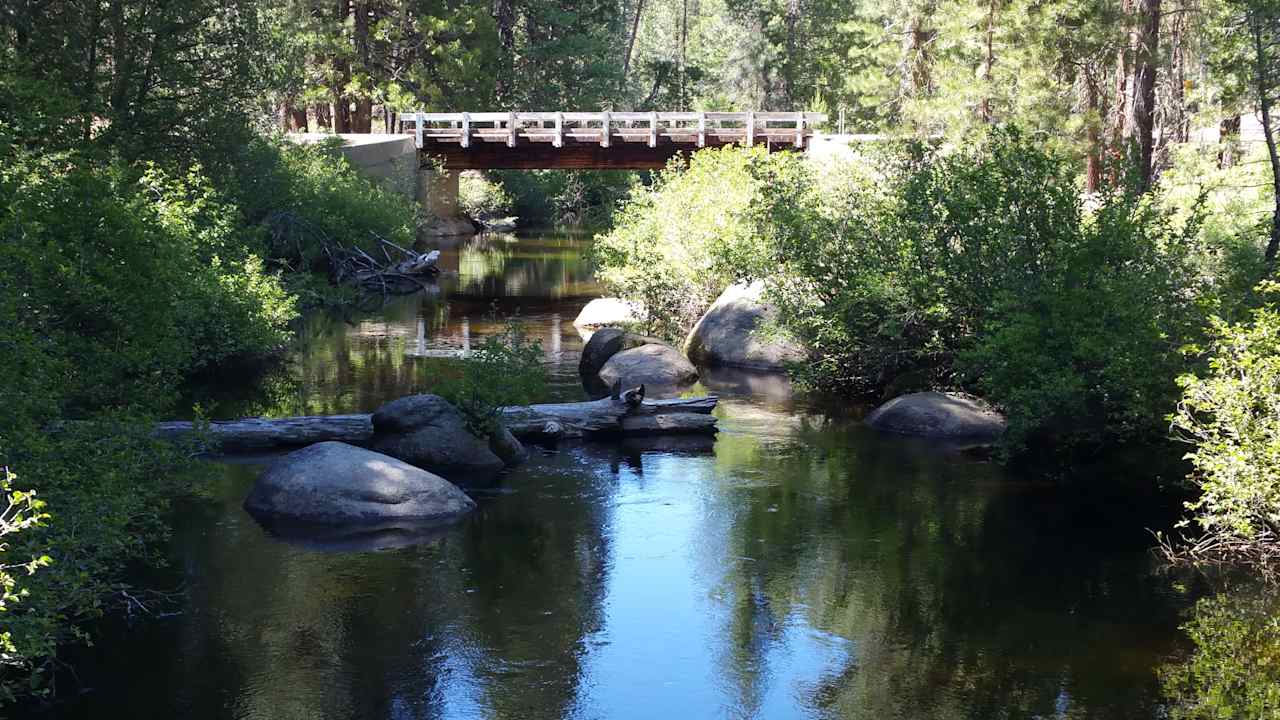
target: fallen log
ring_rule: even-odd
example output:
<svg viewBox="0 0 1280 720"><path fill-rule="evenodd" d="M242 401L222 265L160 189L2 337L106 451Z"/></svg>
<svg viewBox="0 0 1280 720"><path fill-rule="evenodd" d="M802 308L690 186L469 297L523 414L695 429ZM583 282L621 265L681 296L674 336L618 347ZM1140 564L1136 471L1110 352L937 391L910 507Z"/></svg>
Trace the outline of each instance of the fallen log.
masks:
<svg viewBox="0 0 1280 720"><path fill-rule="evenodd" d="M220 447L227 450L257 450L278 447L301 446L332 440L357 445L366 445L374 434L370 414L352 414L328 416L308 416L277 418L253 418L209 422L206 429L208 438ZM197 428L191 421L170 421L157 424L152 434L159 439L176 440L189 435Z"/></svg>
<svg viewBox="0 0 1280 720"><path fill-rule="evenodd" d="M522 440L557 439L615 435L702 434L715 432L716 418L710 415L719 400L716 396L663 400L646 400L632 406L624 400L608 398L586 402L544 404L503 408L502 421L514 436ZM252 418L208 422L205 431L210 440L223 450L240 451L302 446L330 440L366 446L373 437L371 414L342 415L275 418ZM160 439L175 440L191 435L198 428L192 421L170 421L157 424L152 435Z"/></svg>

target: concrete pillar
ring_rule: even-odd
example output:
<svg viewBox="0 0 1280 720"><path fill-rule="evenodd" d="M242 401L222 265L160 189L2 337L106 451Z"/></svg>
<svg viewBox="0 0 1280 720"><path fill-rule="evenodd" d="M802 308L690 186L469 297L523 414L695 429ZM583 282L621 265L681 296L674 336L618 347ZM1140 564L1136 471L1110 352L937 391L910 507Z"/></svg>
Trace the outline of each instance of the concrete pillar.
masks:
<svg viewBox="0 0 1280 720"><path fill-rule="evenodd" d="M459 217L459 172L438 169L431 164L424 163L419 173L418 199L421 205L435 218L450 219Z"/></svg>

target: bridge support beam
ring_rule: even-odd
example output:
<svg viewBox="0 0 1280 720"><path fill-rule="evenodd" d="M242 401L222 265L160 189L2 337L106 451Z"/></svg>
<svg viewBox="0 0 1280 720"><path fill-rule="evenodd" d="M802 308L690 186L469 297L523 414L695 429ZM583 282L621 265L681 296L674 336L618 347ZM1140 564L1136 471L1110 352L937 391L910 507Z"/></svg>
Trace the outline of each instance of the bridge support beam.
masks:
<svg viewBox="0 0 1280 720"><path fill-rule="evenodd" d="M442 168L436 163L424 158L418 173L418 200L429 216L429 220L421 233L426 236L450 236L474 234L475 228L471 221L463 217L459 205L459 171Z"/></svg>

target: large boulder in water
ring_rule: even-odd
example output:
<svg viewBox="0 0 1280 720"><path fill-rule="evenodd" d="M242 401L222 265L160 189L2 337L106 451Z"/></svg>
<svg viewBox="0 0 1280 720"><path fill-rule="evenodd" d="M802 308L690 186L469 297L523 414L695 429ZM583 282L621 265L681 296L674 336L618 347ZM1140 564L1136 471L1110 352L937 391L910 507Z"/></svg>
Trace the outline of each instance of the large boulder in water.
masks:
<svg viewBox="0 0 1280 720"><path fill-rule="evenodd" d="M1006 425L1004 417L989 405L979 399L964 394L929 391L899 396L885 403L868 415L866 421L869 426L882 431L938 438L995 439L1002 435Z"/></svg>
<svg viewBox="0 0 1280 720"><path fill-rule="evenodd" d="M389 456L336 441L328 441L312 445L280 458L263 472L245 502L246 509L259 518L340 524L351 523L376 523L399 520L428 521L456 517L472 510L476 505L462 490L442 478Z"/></svg>
<svg viewBox="0 0 1280 720"><path fill-rule="evenodd" d="M504 462L491 449L488 440L478 438L468 430L461 412L446 400L436 395L423 394L404 397L384 404L372 415L374 433L371 445L373 449L463 484L488 480L505 466Z"/></svg>
<svg viewBox="0 0 1280 720"><path fill-rule="evenodd" d="M627 389L639 385L673 386L689 384L698 378L697 370L680 352L668 346L659 344L647 344L616 353L603 365L598 377L609 387L620 381Z"/></svg>
<svg viewBox="0 0 1280 720"><path fill-rule="evenodd" d="M684 351L691 361L700 365L737 367L761 370L783 370L787 363L804 361L808 355L802 345L790 338L774 333L763 333L776 318L776 311L763 301L764 284L758 281L749 284L739 283L726 288L690 332L684 343Z"/></svg>
<svg viewBox="0 0 1280 720"><path fill-rule="evenodd" d="M594 331L583 349L579 364L579 373L586 378L595 377L611 357L619 352L652 343L653 339L617 328L608 327Z"/></svg>
<svg viewBox="0 0 1280 720"><path fill-rule="evenodd" d="M644 313L643 308L640 304L618 298L598 298L590 301L579 314L573 323L575 327L591 329L609 326L625 326L639 323Z"/></svg>

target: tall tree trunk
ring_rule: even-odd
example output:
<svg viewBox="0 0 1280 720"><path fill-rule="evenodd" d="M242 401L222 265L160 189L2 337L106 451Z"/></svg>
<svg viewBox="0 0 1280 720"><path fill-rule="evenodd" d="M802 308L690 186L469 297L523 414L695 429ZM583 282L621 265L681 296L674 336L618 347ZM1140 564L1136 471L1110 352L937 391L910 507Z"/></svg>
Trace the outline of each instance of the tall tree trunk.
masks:
<svg viewBox="0 0 1280 720"><path fill-rule="evenodd" d="M1276 60L1268 51L1270 47L1264 40L1263 25L1264 19L1254 10L1249 16L1249 22L1255 54L1255 65L1253 69L1255 78L1264 136L1271 165L1274 204L1271 230L1264 257L1269 270L1274 270L1277 254L1280 249L1280 152L1277 148L1276 129L1273 124L1271 92L1275 89L1269 79L1275 71L1273 64Z"/></svg>
<svg viewBox="0 0 1280 720"><path fill-rule="evenodd" d="M317 103L314 107L314 111L319 129L327 131L333 131L333 125L330 105L326 103Z"/></svg>
<svg viewBox="0 0 1280 720"><path fill-rule="evenodd" d="M128 101L133 58L128 36L127 27L128 23L124 11L125 0L114 0L110 5L109 21L112 29L112 44L110 56L112 69L111 90L109 105L113 123L123 127L127 120Z"/></svg>
<svg viewBox="0 0 1280 720"><path fill-rule="evenodd" d="M1102 121L1099 110L1099 89L1093 78L1087 72L1084 77L1085 93L1087 147L1086 152L1086 192L1095 193L1101 189L1102 168L1102 149L1101 130L1100 126Z"/></svg>
<svg viewBox="0 0 1280 720"><path fill-rule="evenodd" d="M1144 192L1150 189L1153 176L1153 162L1156 77L1159 59L1157 54L1159 37L1161 0L1140 0L1142 15L1134 66L1133 94L1130 101L1132 109L1134 142L1131 146L1132 158L1135 169L1137 190Z"/></svg>
<svg viewBox="0 0 1280 720"><path fill-rule="evenodd" d="M982 65L979 74L979 78L982 84L982 97L979 104L979 116L983 122L989 124L994 121L991 96L994 59L993 41L998 8L996 0L988 0L988 10L986 20L986 28L984 34L984 53Z"/></svg>
<svg viewBox="0 0 1280 720"><path fill-rule="evenodd" d="M936 30L930 29L934 7L929 3L922 8L912 9L903 38L903 43L900 64L900 99L912 99L929 95L932 88L931 60L932 61L930 46L936 35Z"/></svg>
<svg viewBox="0 0 1280 720"><path fill-rule="evenodd" d="M514 101L514 91L515 27L516 19L514 0L493 0L492 12L496 24L501 56L499 63L499 71L495 83L495 94L498 105L510 109L509 105Z"/></svg>
<svg viewBox="0 0 1280 720"><path fill-rule="evenodd" d="M370 0L354 0L351 5L354 14L353 47L361 76L364 80L360 89L355 97L355 109L352 119L352 131L359 133L370 133L372 128L372 111L373 103L369 88L363 85L370 77L372 68L369 36L370 24Z"/></svg>
<svg viewBox="0 0 1280 720"><path fill-rule="evenodd" d="M1122 0L1122 14L1125 24L1125 39L1117 51L1115 74L1114 101L1111 108L1112 116L1111 122L1112 132L1110 147L1110 179L1113 186L1119 184L1120 179L1117 175L1123 166L1123 154L1132 133L1130 91L1132 80L1132 49L1135 43L1135 33L1133 29L1133 4L1135 0Z"/></svg>
<svg viewBox="0 0 1280 720"><path fill-rule="evenodd" d="M331 90L333 97L333 109L334 131L339 134L352 132L351 103L352 99L347 91L351 81L351 68L350 59L344 55L334 56L333 63L335 78ZM339 28L343 27L351 12L351 0L337 0L336 6L335 23Z"/></svg>
<svg viewBox="0 0 1280 720"><path fill-rule="evenodd" d="M1238 158L1239 145L1238 147L1241 125L1241 116L1237 114L1221 119L1219 127L1220 136L1219 141L1220 148L1218 156L1218 167L1224 169L1234 166Z"/></svg>
<svg viewBox="0 0 1280 720"><path fill-rule="evenodd" d="M783 103L789 108L801 104L805 101L797 97L798 91L797 85L799 68L802 67L802 60L798 57L799 53L798 47L802 46L798 37L801 17L800 0L787 0L784 21L786 29L785 36L785 56L782 77L783 85L782 89Z"/></svg>
<svg viewBox="0 0 1280 720"><path fill-rule="evenodd" d="M1166 122L1170 129L1169 136L1172 143L1185 143L1189 140L1190 126L1185 96L1186 78L1186 56L1185 39L1187 24L1187 13L1178 11L1174 16L1171 26L1170 41L1170 56L1172 60L1170 88L1171 92L1171 115Z"/></svg>
<svg viewBox="0 0 1280 720"><path fill-rule="evenodd" d="M646 0L638 0L630 34L627 44L622 75L622 81L625 83L629 75L629 71L635 42L638 32L644 6Z"/></svg>

